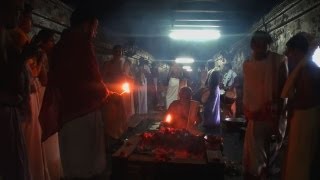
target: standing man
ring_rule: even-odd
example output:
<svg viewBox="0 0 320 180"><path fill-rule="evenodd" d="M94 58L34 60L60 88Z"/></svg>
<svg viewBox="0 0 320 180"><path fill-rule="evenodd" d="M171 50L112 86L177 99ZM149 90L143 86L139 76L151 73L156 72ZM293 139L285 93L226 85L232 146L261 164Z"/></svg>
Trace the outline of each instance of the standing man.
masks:
<svg viewBox="0 0 320 180"><path fill-rule="evenodd" d="M308 33L298 33L291 38L286 44L287 49L285 53L288 58L288 62L292 65L292 69L286 82L282 94L283 98L289 97L292 111L293 111L290 121L288 151L285 166L284 180L295 180L306 179L315 180L320 178L319 168L320 132L319 130L320 126L320 69L312 60L312 54L315 49L310 42Z"/></svg>
<svg viewBox="0 0 320 180"><path fill-rule="evenodd" d="M123 54L123 48L119 45L115 45L112 50L112 58L104 63L102 72L104 81L108 84L109 89L116 92L121 93L121 85L120 85L124 79L124 75L123 77L124 71L124 66L125 60L122 58Z"/></svg>
<svg viewBox="0 0 320 180"><path fill-rule="evenodd" d="M27 3L24 7L24 9L21 15L20 15L18 27L16 27L13 31L12 29L11 36L12 38L16 47L21 50L27 46L30 42L31 40L29 36L29 34L32 30L32 12L33 8L28 4Z"/></svg>
<svg viewBox="0 0 320 180"><path fill-rule="evenodd" d="M150 109L155 110L159 105L158 106L159 99L158 90L159 72L159 66L158 62L153 62L150 71L151 71L151 75L149 76L150 84L149 86L148 84L149 92L148 97L149 95L148 101L149 101L148 103L150 107Z"/></svg>
<svg viewBox="0 0 320 180"><path fill-rule="evenodd" d="M141 59L140 58L138 67L138 71L136 74L136 83L135 87L137 95L137 99L136 114L142 114L146 115L148 112L147 87L148 86L147 77L151 74L150 69L148 65L148 61L146 60Z"/></svg>
<svg viewBox="0 0 320 180"><path fill-rule="evenodd" d="M25 147L24 140L20 126L22 121L26 119L25 109L29 93L28 88L27 72L24 63L21 59L20 51L8 37L8 30L17 27L20 12L23 8L24 0L1 0L0 3L0 117L1 121L0 132L0 180L29 180L28 165Z"/></svg>
<svg viewBox="0 0 320 180"><path fill-rule="evenodd" d="M221 134L220 127L220 91L219 87L220 79L220 72L212 69L208 75L209 75L207 81L207 85L206 89L207 93L204 92L201 99L208 99L206 100L202 100L200 101L204 102L203 112L203 118L204 118L203 122L203 126L208 130L214 133L215 134Z"/></svg>
<svg viewBox="0 0 320 180"><path fill-rule="evenodd" d="M168 75L168 84L166 96L166 108L168 109L171 103L176 100L178 99L178 95L180 86L180 82L183 74L181 68L177 65L179 64L173 63L170 68Z"/></svg>
<svg viewBox="0 0 320 180"><path fill-rule="evenodd" d="M233 71L231 63L227 63L224 68L228 71L224 74L222 82L222 88L224 92L223 98L222 100L223 104L222 106L224 117L228 117L231 118L235 117L236 109L236 97L237 99L236 89L234 85L235 84L235 80L237 76L237 74Z"/></svg>
<svg viewBox="0 0 320 180"><path fill-rule="evenodd" d="M59 138L61 159L64 175L66 179L82 178L97 178L103 173L106 168L104 123L101 116L101 107L105 103L108 93L99 71L96 59L94 47L92 42L96 35L98 26L98 21L94 13L87 9L76 9L72 14L70 21L72 26L63 32L61 38L53 50L48 78L48 82L41 111L39 116L43 131L43 140L45 140L50 136L59 131Z"/></svg>
<svg viewBox="0 0 320 180"><path fill-rule="evenodd" d="M269 50L272 39L268 33L263 31L255 31L252 37L251 42L252 55L250 59L246 60L243 65L244 83L244 95L243 99L245 116L248 122L245 136L243 156L243 162L245 177L245 179L264 179L267 175L267 165L271 164L267 160L271 158L271 155L267 152L271 152L269 149L272 135L276 135L279 139L283 137L279 129L279 124L282 125L280 119L284 101L279 97L287 75L286 66L284 57Z"/></svg>

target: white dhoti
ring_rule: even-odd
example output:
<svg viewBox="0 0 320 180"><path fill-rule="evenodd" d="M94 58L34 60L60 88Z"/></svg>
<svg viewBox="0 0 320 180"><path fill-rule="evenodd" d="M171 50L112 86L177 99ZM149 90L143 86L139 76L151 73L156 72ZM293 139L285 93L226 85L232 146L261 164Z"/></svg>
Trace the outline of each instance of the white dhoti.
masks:
<svg viewBox="0 0 320 180"><path fill-rule="evenodd" d="M143 84L144 85L137 85L136 87L137 91L138 105L137 110L137 114L147 114L148 112L147 94L147 81L146 78Z"/></svg>
<svg viewBox="0 0 320 180"><path fill-rule="evenodd" d="M312 163L316 156L316 149L319 145L320 133L320 107L304 110L299 110L295 111L291 120L290 125L289 140L288 149L288 153L286 161L285 176L284 180L298 180L311 179L311 167Z"/></svg>
<svg viewBox="0 0 320 180"><path fill-rule="evenodd" d="M272 133L272 126L270 122L264 121L257 121L249 120L246 131L244 145L243 157L244 157L243 161L243 165L245 173L249 173L256 176L259 176L264 168L267 166L268 151L269 145L268 141L270 140Z"/></svg>
<svg viewBox="0 0 320 180"><path fill-rule="evenodd" d="M59 133L59 138L61 158L64 176L68 178L88 178L102 173L106 168L106 156L104 126L102 119L100 110L96 110L96 111L75 119L65 124Z"/></svg>
<svg viewBox="0 0 320 180"><path fill-rule="evenodd" d="M43 142L43 148L46 162L48 170L48 175L49 173L50 180L60 180L62 176L63 178L63 173L62 168L60 155L59 144L58 133L53 134L55 135L50 136L47 140Z"/></svg>
<svg viewBox="0 0 320 180"><path fill-rule="evenodd" d="M22 125L22 129L24 134L26 145L27 153L29 168L31 179L39 180L43 180L48 179L48 173L44 153L42 148L41 137L42 132L38 117L40 110L42 102L44 89L41 85L37 78L33 78L32 81L35 92L31 93L30 96L31 113L31 117L29 117L27 121L23 121L21 125Z"/></svg>
<svg viewBox="0 0 320 180"><path fill-rule="evenodd" d="M179 98L178 97L178 96L180 84L180 80L176 78L170 78L167 90L166 99L166 108L168 109L171 103Z"/></svg>

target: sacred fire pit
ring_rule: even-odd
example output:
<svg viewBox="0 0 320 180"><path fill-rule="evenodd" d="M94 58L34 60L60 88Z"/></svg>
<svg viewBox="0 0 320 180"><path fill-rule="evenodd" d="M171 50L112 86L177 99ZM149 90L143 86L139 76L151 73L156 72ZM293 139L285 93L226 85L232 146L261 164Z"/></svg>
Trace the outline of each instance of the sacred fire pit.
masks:
<svg viewBox="0 0 320 180"><path fill-rule="evenodd" d="M187 130L183 129L166 128L162 128L158 131L146 132L140 135L141 139L137 146L135 150L136 153L145 154L154 156L156 160L165 161L171 159L200 159L204 158L205 154L205 144L202 136L196 136L188 132Z"/></svg>
<svg viewBox="0 0 320 180"><path fill-rule="evenodd" d="M128 139L120 149L113 155L112 168L112 179L131 179L136 176L136 179L162 179L185 178L196 178L205 175L215 176L215 179L223 179L224 175L224 163L222 157L222 149L223 139L218 136L197 136L184 129L175 129L167 127L162 127L156 131L148 131Z"/></svg>

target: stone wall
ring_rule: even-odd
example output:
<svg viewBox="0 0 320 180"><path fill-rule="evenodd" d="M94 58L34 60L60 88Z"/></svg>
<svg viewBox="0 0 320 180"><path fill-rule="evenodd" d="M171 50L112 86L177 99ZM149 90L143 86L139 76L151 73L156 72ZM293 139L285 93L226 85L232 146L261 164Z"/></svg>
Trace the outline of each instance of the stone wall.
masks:
<svg viewBox="0 0 320 180"><path fill-rule="evenodd" d="M70 25L69 19L73 11L73 9L62 2L58 0L31 0L34 8L33 13L33 29L29 36L33 37L40 29L48 29L53 30L56 34L55 40L58 40L61 34L64 29L69 27ZM95 42L97 57L99 64L103 63L111 54L111 50L114 44L105 38L103 29L101 27L98 32ZM150 62L154 61L153 56L149 53L135 46L135 50L133 54L129 54L135 61L141 57L150 61ZM129 51L129 47L125 47L125 51L127 52Z"/></svg>
<svg viewBox="0 0 320 180"><path fill-rule="evenodd" d="M256 23L251 27L250 33L251 33L257 30L265 30L270 33L274 40L274 42L271 48L274 51L283 54L285 47L285 43L295 34L302 31L306 32L311 33L317 37L320 37L320 0L287 0L277 6L273 9ZM243 61L249 58L251 50L249 44L250 46L250 37L242 37L244 38L231 47L228 53L231 58L227 59L231 61L235 70L241 74L242 70L242 65Z"/></svg>
<svg viewBox="0 0 320 180"><path fill-rule="evenodd" d="M57 35L57 39L61 33L65 28L69 27L70 21L69 23L69 18L73 10L73 9L58 0L38 0L33 3L34 8L33 13L33 23L34 27L32 32L31 35L32 36L38 32L39 30L44 28L53 30Z"/></svg>

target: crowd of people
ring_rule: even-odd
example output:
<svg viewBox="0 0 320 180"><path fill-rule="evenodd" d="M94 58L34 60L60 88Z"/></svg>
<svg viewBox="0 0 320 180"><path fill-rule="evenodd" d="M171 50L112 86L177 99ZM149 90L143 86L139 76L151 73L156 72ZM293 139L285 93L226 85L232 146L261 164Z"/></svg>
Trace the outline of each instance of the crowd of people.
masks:
<svg viewBox="0 0 320 180"><path fill-rule="evenodd" d="M102 67L98 67L93 41L96 36L99 23L96 15L83 9L75 9L70 19L70 27L63 31L56 45L54 39L55 33L46 29L41 30L31 39L28 35L32 28L32 7L25 6L22 0L3 0L0 6L0 116L2 122L0 129L0 179L10 180L15 179L27 180L58 179L62 177L69 179L79 178L98 179L104 176L109 162L106 154L109 138L118 139L127 130L129 118L135 114L147 114L150 109L158 107L160 101L158 64L154 63L150 68L148 61L142 59L136 64L123 58L123 48L118 45L114 46L111 59L105 61ZM244 173L246 179L267 179L271 160L282 146L284 138L288 137L287 155L283 164L283 180L319 179L319 157L320 77L320 69L310 58L316 46L313 37L307 33L297 33L286 44L286 52L282 55L269 51L273 38L265 31L257 31L252 35L251 44L252 53L250 58L243 63L243 83L230 64L226 65L225 74L221 75L221 71L216 69L212 63L207 63L207 68L201 67L199 75L200 83L193 91L188 84L188 75L174 62L169 70L165 95L166 119L169 115L173 120L172 125L176 128L184 128L197 135L203 134L197 128L199 124L217 134L221 133L220 122L221 118L242 116L242 110L247 123L245 138L243 159ZM271 143L277 143L272 155L269 148ZM243 95L243 101L239 100Z"/></svg>
<svg viewBox="0 0 320 180"><path fill-rule="evenodd" d="M319 135L319 96L316 92L320 88L319 79L320 68L312 61L312 55L316 47L315 40L310 34L302 32L295 35L287 41L284 56L270 51L270 46L272 43L272 39L270 35L263 31L257 31L252 35L251 44L252 53L251 58L244 62L243 67L243 105L245 116L248 122L245 136L243 161L245 176L248 179L266 179L272 168L272 162L282 146L284 138L288 138L288 146L285 145L286 157L283 163L282 172L282 179L318 179L319 175L316 169L319 150L319 145L318 141ZM270 146L273 142L277 146Z"/></svg>
<svg viewBox="0 0 320 180"><path fill-rule="evenodd" d="M171 94L180 92L178 101L174 99L168 106L167 116L178 117L173 120L181 122L171 122L173 127L190 129L190 132L195 132L194 129L199 129L199 123L213 134L221 134L221 118L245 117L246 127L243 151L243 163L244 179L249 180L255 180L268 179L272 174L277 173L274 162L279 161L279 149L284 149L286 155L281 165L282 179L316 179L320 177L316 169L319 164L319 130L320 106L319 89L320 67L311 59L318 43L314 37L307 33L301 32L290 38L286 44L286 50L283 55L271 51L270 48L273 41L270 35L264 31L255 31L252 36L250 45L252 50L251 57L243 62L243 75L237 75L232 69L231 64L227 63L223 74L220 68L215 67L213 61L207 64L208 71L202 70L200 75L206 74L206 80L195 92L179 87L179 75L171 74L169 84L167 97L172 97ZM199 112L197 116L190 117L192 111L191 107L192 98L199 103L192 108ZM188 127L190 120L197 123L192 124L193 128ZM287 138L288 143L283 144ZM187 96L184 94L193 94Z"/></svg>

